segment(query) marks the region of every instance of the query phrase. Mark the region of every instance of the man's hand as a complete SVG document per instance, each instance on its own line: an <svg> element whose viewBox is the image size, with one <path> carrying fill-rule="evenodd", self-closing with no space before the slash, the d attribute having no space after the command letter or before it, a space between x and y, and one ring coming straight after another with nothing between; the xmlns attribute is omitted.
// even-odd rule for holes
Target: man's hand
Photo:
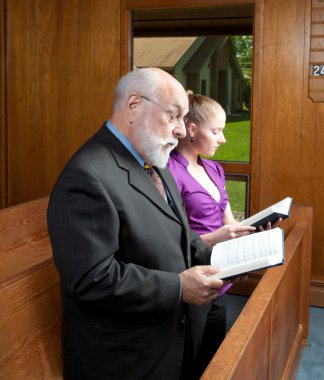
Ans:
<svg viewBox="0 0 324 380"><path fill-rule="evenodd" d="M225 281L213 278L211 275L216 274L219 270L211 266L195 266L179 274L182 284L182 300L187 303L197 305L201 305L206 304L217 298L219 289L225 285Z"/></svg>

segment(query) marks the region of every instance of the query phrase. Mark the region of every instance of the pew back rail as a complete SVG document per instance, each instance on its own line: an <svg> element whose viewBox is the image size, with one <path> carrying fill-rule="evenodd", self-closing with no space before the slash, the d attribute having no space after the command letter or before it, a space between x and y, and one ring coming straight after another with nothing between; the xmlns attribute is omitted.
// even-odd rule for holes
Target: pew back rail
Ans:
<svg viewBox="0 0 324 380"><path fill-rule="evenodd" d="M285 249L286 263L282 266L275 267L267 270L256 287L245 306L220 347L202 376L202 380L249 379L294 379L302 351L308 337L309 305L309 293L311 258L312 224L312 209L308 207L293 206L290 219L283 224L285 231Z"/></svg>

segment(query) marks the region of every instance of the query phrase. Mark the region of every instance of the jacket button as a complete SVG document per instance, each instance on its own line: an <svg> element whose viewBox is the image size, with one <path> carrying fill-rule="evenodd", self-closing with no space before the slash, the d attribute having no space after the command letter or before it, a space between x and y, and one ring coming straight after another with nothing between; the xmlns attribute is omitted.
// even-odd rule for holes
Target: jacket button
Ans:
<svg viewBox="0 0 324 380"><path fill-rule="evenodd" d="M180 321L181 324L185 324L186 322L186 315L183 315Z"/></svg>

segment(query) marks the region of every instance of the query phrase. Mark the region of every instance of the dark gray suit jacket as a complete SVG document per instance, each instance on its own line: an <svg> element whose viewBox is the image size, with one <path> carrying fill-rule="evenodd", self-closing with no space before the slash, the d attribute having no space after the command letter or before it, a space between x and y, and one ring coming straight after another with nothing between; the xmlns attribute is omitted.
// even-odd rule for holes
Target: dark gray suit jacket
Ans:
<svg viewBox="0 0 324 380"><path fill-rule="evenodd" d="M192 258L196 258L201 265L209 263L210 251L190 229L175 182L168 170L161 170L160 174L167 186L175 206L174 212L161 196L149 177L130 153L104 125L72 158L59 177L50 197L47 219L55 264L60 275L63 312L62 345L65 379L81 380L90 379L98 380L105 379L178 379L180 375L185 338L184 305L179 299L180 289L179 273L192 265Z"/></svg>

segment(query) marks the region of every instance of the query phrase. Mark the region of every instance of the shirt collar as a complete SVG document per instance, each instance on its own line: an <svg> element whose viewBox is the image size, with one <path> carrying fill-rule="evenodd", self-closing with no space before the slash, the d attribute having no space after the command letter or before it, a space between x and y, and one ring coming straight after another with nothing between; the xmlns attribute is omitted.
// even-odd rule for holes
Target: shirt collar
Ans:
<svg viewBox="0 0 324 380"><path fill-rule="evenodd" d="M144 161L142 157L140 156L131 143L112 123L109 119L106 123L106 126L114 135L125 147L133 156L138 162L143 168L144 166Z"/></svg>
<svg viewBox="0 0 324 380"><path fill-rule="evenodd" d="M177 161L186 168L188 167L189 163L187 159L178 151L175 148L171 153L170 155Z"/></svg>
<svg viewBox="0 0 324 380"><path fill-rule="evenodd" d="M186 168L189 166L189 162L188 161L180 152L175 149L174 149L171 153L172 158L174 159ZM210 162L209 164L208 160L203 160L199 155L198 160L204 168L207 166L211 167Z"/></svg>

